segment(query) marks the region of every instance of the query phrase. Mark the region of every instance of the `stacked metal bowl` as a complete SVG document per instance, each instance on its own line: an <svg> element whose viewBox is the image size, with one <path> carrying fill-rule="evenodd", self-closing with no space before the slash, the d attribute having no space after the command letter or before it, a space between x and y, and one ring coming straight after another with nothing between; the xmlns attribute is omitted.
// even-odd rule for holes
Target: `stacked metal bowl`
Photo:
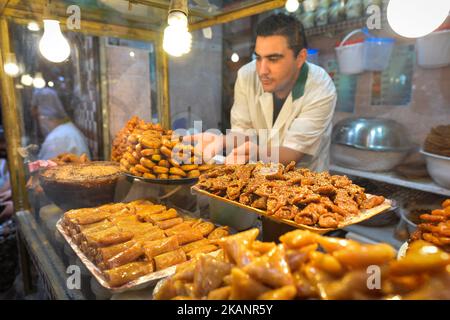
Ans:
<svg viewBox="0 0 450 320"><path fill-rule="evenodd" d="M332 138L331 153L332 160L334 164L353 169L367 171L389 171L402 162L413 146L408 137L407 129L399 123L391 119L373 118L348 118L339 122L334 126Z"/></svg>

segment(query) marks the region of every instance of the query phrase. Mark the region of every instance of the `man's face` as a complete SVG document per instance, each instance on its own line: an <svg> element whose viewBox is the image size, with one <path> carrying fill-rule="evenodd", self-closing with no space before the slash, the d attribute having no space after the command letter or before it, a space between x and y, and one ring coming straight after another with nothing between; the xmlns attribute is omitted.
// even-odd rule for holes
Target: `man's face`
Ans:
<svg viewBox="0 0 450 320"><path fill-rule="evenodd" d="M284 36L275 35L266 37L258 36L256 40L255 51L257 59L256 65L259 78L263 86L264 92L280 93L290 92L295 81L299 71L305 60L302 51L296 58L294 55L294 51L289 48L288 41Z"/></svg>

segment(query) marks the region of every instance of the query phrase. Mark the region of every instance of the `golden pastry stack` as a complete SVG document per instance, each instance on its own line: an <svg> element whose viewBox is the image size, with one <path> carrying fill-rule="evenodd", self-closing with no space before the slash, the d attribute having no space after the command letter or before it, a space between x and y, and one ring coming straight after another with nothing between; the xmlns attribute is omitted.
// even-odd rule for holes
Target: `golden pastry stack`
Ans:
<svg viewBox="0 0 450 320"><path fill-rule="evenodd" d="M450 299L450 256L431 244L420 240L412 243L404 259L397 260L395 250L387 244L361 244L355 241L322 236L308 231L298 230L287 233L280 237L281 244L270 243L257 241L258 229L253 229L219 240L223 251L215 257L203 255L178 267L175 274L158 284L154 292L154 298L158 299L265 300L310 299Z"/></svg>
<svg viewBox="0 0 450 320"><path fill-rule="evenodd" d="M446 199L442 204L442 209L436 209L428 213L420 215L421 222L418 226L418 228L411 237L411 241L422 239L431 243L437 246L446 252L450 252L450 199Z"/></svg>
<svg viewBox="0 0 450 320"><path fill-rule="evenodd" d="M168 209L162 205L155 205L145 200L138 200L128 203L121 203L104 205L96 208L88 208L72 210L65 213L62 224L64 230L74 241L86 256L90 260L102 270L106 279L110 286L115 287L123 285L142 276L186 261L195 257L201 253L209 253L217 250L216 240L229 234L228 227L216 227L213 223L187 217L181 217L175 209Z"/></svg>
<svg viewBox="0 0 450 320"><path fill-rule="evenodd" d="M126 123L124 127L117 133L112 145L112 149L111 158L112 161L119 162L123 155L127 150L129 146L128 137L134 130L137 126L138 127L145 125L144 121L140 119L136 116L134 116Z"/></svg>
<svg viewBox="0 0 450 320"><path fill-rule="evenodd" d="M447 157L450 157L450 125L442 125L436 127L431 130L426 139L424 145L424 150L430 153Z"/></svg>
<svg viewBox="0 0 450 320"><path fill-rule="evenodd" d="M141 120L127 136L127 146L125 152L121 155L119 161L122 169L136 176L151 179L172 179L195 178L199 177L201 173L212 168L212 165L202 164L202 159L201 154L194 154L194 146L181 143L182 138L174 133L172 130L163 130L160 125L156 124L146 123ZM117 152L112 155L117 156Z"/></svg>

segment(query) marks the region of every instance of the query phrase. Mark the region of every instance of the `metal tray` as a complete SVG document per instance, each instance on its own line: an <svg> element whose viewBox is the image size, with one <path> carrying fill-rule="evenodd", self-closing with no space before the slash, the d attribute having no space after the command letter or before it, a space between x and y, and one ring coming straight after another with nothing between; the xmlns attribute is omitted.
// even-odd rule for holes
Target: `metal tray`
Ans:
<svg viewBox="0 0 450 320"><path fill-rule="evenodd" d="M135 176L129 173L125 173L126 176L128 181L132 182L134 179L148 183L158 184L163 185L180 185L193 184L197 182L199 178L193 178L173 179L155 179L145 178L137 176Z"/></svg>
<svg viewBox="0 0 450 320"><path fill-rule="evenodd" d="M313 227L301 224L296 223L295 221L284 219L280 219L273 216L267 214L266 211L254 208L250 206L245 205L238 202L234 201L212 194L207 191L201 189L196 185L190 188L194 192L201 194L219 201L234 205L238 207L246 209L250 212L258 214L266 218L273 220L277 222L281 222L294 227L311 231L317 233L322 234L354 224L358 223L373 217L389 209L391 209L392 205L392 200L386 199L384 203L378 206L371 209L365 210L360 211L360 214L339 224L337 228L327 228ZM374 195L367 194L368 199Z"/></svg>
<svg viewBox="0 0 450 320"><path fill-rule="evenodd" d="M134 290L142 289L148 286L153 286L160 280L174 274L177 266L173 266L166 269L157 271L143 276L139 278L129 282L119 287L111 287L108 283L103 275L103 272L90 260L86 257L84 253L80 250L78 246L72 239L69 235L67 235L62 225L62 218L57 222L56 227L59 233L63 236L65 240L85 266L90 272L98 282L99 284L112 293L119 293L127 291Z"/></svg>

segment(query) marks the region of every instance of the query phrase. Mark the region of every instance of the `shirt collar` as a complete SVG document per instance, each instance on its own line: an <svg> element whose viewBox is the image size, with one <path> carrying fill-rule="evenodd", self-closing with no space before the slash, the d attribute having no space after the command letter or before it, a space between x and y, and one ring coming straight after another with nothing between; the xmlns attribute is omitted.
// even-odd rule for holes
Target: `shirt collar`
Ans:
<svg viewBox="0 0 450 320"><path fill-rule="evenodd" d="M305 87L308 76L309 69L308 64L309 63L305 62L302 67L300 71L299 75L292 91L292 95L293 101L300 98L304 95Z"/></svg>

